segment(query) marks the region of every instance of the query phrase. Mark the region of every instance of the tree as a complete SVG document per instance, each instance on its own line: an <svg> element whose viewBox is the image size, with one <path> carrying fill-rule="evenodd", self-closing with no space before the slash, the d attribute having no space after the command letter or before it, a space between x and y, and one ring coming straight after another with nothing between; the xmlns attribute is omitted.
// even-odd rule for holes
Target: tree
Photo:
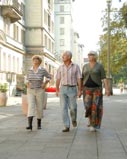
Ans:
<svg viewBox="0 0 127 159"><path fill-rule="evenodd" d="M110 51L111 49L110 58L110 64L111 72L112 76L116 77L116 74L117 76L120 71L121 74L120 70L127 66L127 33L126 35L127 29L127 6L124 5L120 10L114 9L111 10L110 28L110 43L111 41L110 47L111 45ZM100 36L100 39L98 44L100 49L99 52L100 52L99 57L100 60L103 64L107 72L107 55L108 41L107 43L108 36L107 19L107 11L105 10L104 14L101 21L102 21L102 25L104 34Z"/></svg>

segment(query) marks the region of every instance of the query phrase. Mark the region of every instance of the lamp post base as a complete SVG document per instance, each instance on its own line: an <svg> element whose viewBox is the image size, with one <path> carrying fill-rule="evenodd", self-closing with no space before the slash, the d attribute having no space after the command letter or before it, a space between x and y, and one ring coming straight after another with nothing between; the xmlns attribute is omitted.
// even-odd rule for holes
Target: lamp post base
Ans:
<svg viewBox="0 0 127 159"><path fill-rule="evenodd" d="M110 95L113 95L113 89L112 78L110 78L108 77L107 79L110 91Z"/></svg>

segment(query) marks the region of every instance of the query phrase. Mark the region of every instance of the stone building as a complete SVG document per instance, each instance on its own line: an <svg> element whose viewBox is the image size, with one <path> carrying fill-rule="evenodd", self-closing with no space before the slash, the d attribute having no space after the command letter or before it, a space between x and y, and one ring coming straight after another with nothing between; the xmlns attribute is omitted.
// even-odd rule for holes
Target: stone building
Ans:
<svg viewBox="0 0 127 159"><path fill-rule="evenodd" d="M0 83L8 82L9 88L9 95L15 94L15 89L20 89L20 85L23 79L21 77L25 75L27 70L31 65L31 57L36 54L39 54L42 58L42 66L46 68L53 76L52 80L50 84L54 86L54 76L57 68L59 64L56 60L54 53L54 0L0 0L0 57Z"/></svg>
<svg viewBox="0 0 127 159"><path fill-rule="evenodd" d="M17 1L19 0L0 0L0 83L3 83L8 82L9 88L9 92L7 92L11 95L13 92L16 85L17 79L16 80L17 74L22 74L23 67L23 63L22 62L25 54L24 39L25 30L24 15L24 6L25 8L24 2L23 0Z"/></svg>

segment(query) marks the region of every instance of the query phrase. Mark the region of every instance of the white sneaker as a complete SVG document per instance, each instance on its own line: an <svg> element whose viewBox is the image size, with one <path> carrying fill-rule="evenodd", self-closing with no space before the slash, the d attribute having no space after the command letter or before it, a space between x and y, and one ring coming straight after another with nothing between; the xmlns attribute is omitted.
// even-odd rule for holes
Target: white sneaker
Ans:
<svg viewBox="0 0 127 159"><path fill-rule="evenodd" d="M87 123L87 127L90 127L90 121L88 119Z"/></svg>
<svg viewBox="0 0 127 159"><path fill-rule="evenodd" d="M92 126L90 126L89 129L91 132L95 132L97 130Z"/></svg>

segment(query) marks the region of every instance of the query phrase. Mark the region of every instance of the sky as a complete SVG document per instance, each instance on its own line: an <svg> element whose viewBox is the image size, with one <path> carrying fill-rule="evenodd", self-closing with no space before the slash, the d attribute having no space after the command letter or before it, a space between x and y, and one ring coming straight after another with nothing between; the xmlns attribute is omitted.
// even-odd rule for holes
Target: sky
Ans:
<svg viewBox="0 0 127 159"><path fill-rule="evenodd" d="M74 24L74 28L77 33L79 33L79 42L84 45L84 57L86 57L88 52L88 51L93 50L97 51L97 43L99 39L99 37L102 33L101 22L100 20L102 16L102 12L107 6L106 0L75 0L75 2L73 4L74 19L73 17ZM127 1L127 0L121 0L121 2L118 1L120 0L112 0L111 8L112 6L113 8L122 6L123 2Z"/></svg>

